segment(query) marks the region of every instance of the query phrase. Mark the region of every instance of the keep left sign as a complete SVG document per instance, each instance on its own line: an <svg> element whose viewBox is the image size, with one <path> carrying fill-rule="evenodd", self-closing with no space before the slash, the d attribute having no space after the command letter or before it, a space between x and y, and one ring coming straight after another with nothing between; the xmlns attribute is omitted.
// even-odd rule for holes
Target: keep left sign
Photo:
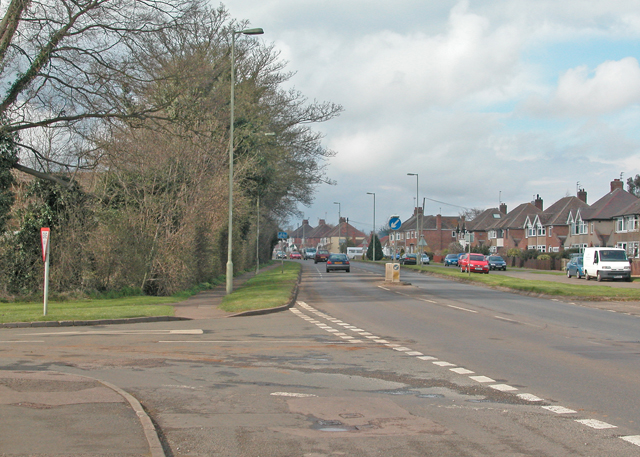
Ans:
<svg viewBox="0 0 640 457"><path fill-rule="evenodd" d="M46 262L47 258L49 240L50 236L50 228L41 228L40 230L42 247L43 255L43 262Z"/></svg>

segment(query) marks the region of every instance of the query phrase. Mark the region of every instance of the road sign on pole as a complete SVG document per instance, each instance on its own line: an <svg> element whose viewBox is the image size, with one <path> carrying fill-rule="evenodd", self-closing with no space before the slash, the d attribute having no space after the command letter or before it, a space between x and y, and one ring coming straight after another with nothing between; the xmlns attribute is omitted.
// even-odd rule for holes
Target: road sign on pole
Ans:
<svg viewBox="0 0 640 457"><path fill-rule="evenodd" d="M41 241L43 252L43 260L45 264L44 279L44 294L43 315L47 315L48 298L49 280L49 268L50 236L50 228L41 228Z"/></svg>
<svg viewBox="0 0 640 457"><path fill-rule="evenodd" d="M402 224L399 216L395 215L391 215L389 219L389 228L392 230L396 230L396 231L400 229Z"/></svg>
<svg viewBox="0 0 640 457"><path fill-rule="evenodd" d="M284 240L288 239L288 235L287 232L281 231L279 231L278 234L278 239Z"/></svg>

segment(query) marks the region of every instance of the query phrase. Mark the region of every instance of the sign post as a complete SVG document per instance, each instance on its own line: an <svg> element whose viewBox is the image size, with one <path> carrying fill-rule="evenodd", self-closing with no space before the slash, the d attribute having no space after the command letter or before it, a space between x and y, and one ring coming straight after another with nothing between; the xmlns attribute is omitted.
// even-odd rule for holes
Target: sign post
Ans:
<svg viewBox="0 0 640 457"><path fill-rule="evenodd" d="M44 294L43 315L46 316L47 314L48 299L49 279L49 263L50 241L50 228L41 228L41 239L43 255L43 260L45 265L44 272Z"/></svg>
<svg viewBox="0 0 640 457"><path fill-rule="evenodd" d="M392 254L392 263L387 263L385 273L385 280L394 283L399 282L400 278L400 265L395 263L396 261L395 257L397 254L397 239L398 235L397 231L401 228L402 223L398 215L392 215L389 219L388 224L389 228L394 232L394 251Z"/></svg>
<svg viewBox="0 0 640 457"><path fill-rule="evenodd" d="M278 234L278 239L281 240L287 240L288 238L288 233L283 231L279 231ZM281 274L285 273L284 272L284 259L285 258L281 259Z"/></svg>

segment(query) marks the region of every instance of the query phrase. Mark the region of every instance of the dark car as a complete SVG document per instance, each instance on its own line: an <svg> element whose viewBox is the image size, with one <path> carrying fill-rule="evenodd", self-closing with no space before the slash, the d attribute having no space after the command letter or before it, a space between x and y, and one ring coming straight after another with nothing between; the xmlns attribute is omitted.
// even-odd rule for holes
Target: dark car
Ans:
<svg viewBox="0 0 640 457"><path fill-rule="evenodd" d="M350 272L350 264L348 256L345 254L330 254L326 262L326 273L333 271L341 270L345 270L347 273Z"/></svg>
<svg viewBox="0 0 640 457"><path fill-rule="evenodd" d="M489 264L484 255L475 253L465 254L460 257L458 261L459 266L461 272L475 272L489 274Z"/></svg>
<svg viewBox="0 0 640 457"><path fill-rule="evenodd" d="M286 253L283 251L278 251L277 250L276 259L286 259Z"/></svg>
<svg viewBox="0 0 640 457"><path fill-rule="evenodd" d="M566 264L566 273L568 278L571 278L573 275L579 279L584 277L583 264L583 255L581 254L571 255L570 261Z"/></svg>
<svg viewBox="0 0 640 457"><path fill-rule="evenodd" d="M454 265L456 266L458 265L458 261L459 255L457 254L447 254L444 260L444 266Z"/></svg>
<svg viewBox="0 0 640 457"><path fill-rule="evenodd" d="M506 271L507 267L506 261L500 256L489 256L488 258L489 268L492 270L502 270Z"/></svg>
<svg viewBox="0 0 640 457"><path fill-rule="evenodd" d="M400 259L400 263L403 265L416 265L417 263L417 255L415 254L404 254Z"/></svg>
<svg viewBox="0 0 640 457"><path fill-rule="evenodd" d="M319 262L327 262L328 259L330 255L328 251L324 250L318 249L315 254L314 259L314 263L316 264Z"/></svg>

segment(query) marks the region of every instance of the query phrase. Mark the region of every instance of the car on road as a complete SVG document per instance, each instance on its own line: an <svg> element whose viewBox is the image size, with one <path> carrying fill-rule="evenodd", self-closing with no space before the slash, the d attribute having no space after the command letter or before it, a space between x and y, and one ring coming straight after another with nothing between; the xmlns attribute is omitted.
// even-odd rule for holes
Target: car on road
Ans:
<svg viewBox="0 0 640 457"><path fill-rule="evenodd" d="M416 265L417 263L417 255L415 254L404 254L400 259L400 263L403 265Z"/></svg>
<svg viewBox="0 0 640 457"><path fill-rule="evenodd" d="M430 263L430 259L428 255L426 254L422 254L421 259L421 263L425 265L431 264Z"/></svg>
<svg viewBox="0 0 640 457"><path fill-rule="evenodd" d="M500 256L490 255L487 259L487 260L489 264L489 268L492 270L501 270L506 271L507 267L507 264L505 260Z"/></svg>
<svg viewBox="0 0 640 457"><path fill-rule="evenodd" d="M319 262L327 262L328 259L330 255L328 251L326 250L318 249L315 254L314 259L314 264L316 264Z"/></svg>
<svg viewBox="0 0 640 457"><path fill-rule="evenodd" d="M475 253L462 255L458 261L458 263L461 272L475 272L489 274L489 263L484 255Z"/></svg>
<svg viewBox="0 0 640 457"><path fill-rule="evenodd" d="M305 250L304 248L303 254L304 260L314 259L316 253L316 249L314 248L306 248Z"/></svg>
<svg viewBox="0 0 640 457"><path fill-rule="evenodd" d="M302 259L302 255L298 252L296 251L294 251L289 254L289 259Z"/></svg>
<svg viewBox="0 0 640 457"><path fill-rule="evenodd" d="M283 251L278 251L277 250L276 259L286 259L286 253Z"/></svg>
<svg viewBox="0 0 640 457"><path fill-rule="evenodd" d="M575 254L571 256L569 261L566 266L566 273L568 278L574 276L579 279L584 277L583 262L583 254Z"/></svg>
<svg viewBox="0 0 640 457"><path fill-rule="evenodd" d="M350 271L350 264L348 256L345 254L330 254L326 262L326 273L333 271L343 270L349 273Z"/></svg>
<svg viewBox="0 0 640 457"><path fill-rule="evenodd" d="M459 255L457 254L447 254L445 257L444 262L444 266L454 265L456 266L458 265L458 261Z"/></svg>

